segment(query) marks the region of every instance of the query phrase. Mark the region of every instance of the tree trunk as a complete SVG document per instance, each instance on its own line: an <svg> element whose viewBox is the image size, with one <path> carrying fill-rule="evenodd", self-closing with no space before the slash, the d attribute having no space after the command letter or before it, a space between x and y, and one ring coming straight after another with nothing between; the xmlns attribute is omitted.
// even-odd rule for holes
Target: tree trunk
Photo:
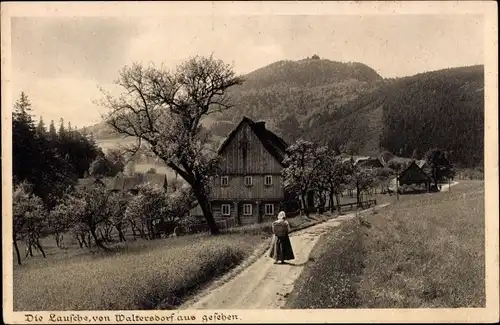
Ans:
<svg viewBox="0 0 500 325"><path fill-rule="evenodd" d="M135 241L137 236L136 231L136 227L135 223L130 220L129 219L129 223L131 224L132 234L133 234L133 238Z"/></svg>
<svg viewBox="0 0 500 325"><path fill-rule="evenodd" d="M120 242L125 241L126 241L125 238L125 237L122 230L122 226L121 225L119 226L115 226L118 232L119 236L119 240Z"/></svg>
<svg viewBox="0 0 500 325"><path fill-rule="evenodd" d="M103 232L101 228L98 229L98 230L100 238L99 238L101 242L107 242L107 240L105 234L103 234Z"/></svg>
<svg viewBox="0 0 500 325"><path fill-rule="evenodd" d="M300 197L301 209L301 215L305 215L306 217L308 216L308 212L306 208L306 193L301 193Z"/></svg>
<svg viewBox="0 0 500 325"><path fill-rule="evenodd" d="M98 247L104 249L102 250L107 250L109 249L105 246L104 245L101 240L98 239L95 229L91 227L90 230L90 232L95 242Z"/></svg>
<svg viewBox="0 0 500 325"><path fill-rule="evenodd" d="M43 257L46 258L46 255L43 249L41 243L40 245L39 239L37 239L34 241L36 246L42 254Z"/></svg>
<svg viewBox="0 0 500 325"><path fill-rule="evenodd" d="M79 244L80 248L83 248L83 242L79 235L76 235L76 238Z"/></svg>
<svg viewBox="0 0 500 325"><path fill-rule="evenodd" d="M111 225L107 225L105 228L105 238L106 242L111 243L112 241L111 233L113 228L113 226Z"/></svg>
<svg viewBox="0 0 500 325"><path fill-rule="evenodd" d="M28 245L26 257L29 255L31 257L33 257L32 246L32 244L30 240L29 240L27 245Z"/></svg>
<svg viewBox="0 0 500 325"><path fill-rule="evenodd" d="M18 245L16 240L13 240L13 242L16 252L18 264L19 265L23 264L21 262L21 260L20 253Z"/></svg>
<svg viewBox="0 0 500 325"><path fill-rule="evenodd" d="M356 183L356 197L358 208L360 205L360 192L359 185L360 184Z"/></svg>
<svg viewBox="0 0 500 325"><path fill-rule="evenodd" d="M329 193L329 197L330 205L329 209L332 214L335 208L334 197L334 193L332 189Z"/></svg>
<svg viewBox="0 0 500 325"><path fill-rule="evenodd" d="M211 209L210 209L208 197L201 185L197 186L193 186L193 191L196 198L200 206L207 223L208 226L212 235L216 235L219 234L219 230L213 216Z"/></svg>
<svg viewBox="0 0 500 325"><path fill-rule="evenodd" d="M336 198L337 206L337 210L340 215L341 212L341 200L339 195L337 193Z"/></svg>
<svg viewBox="0 0 500 325"><path fill-rule="evenodd" d="M144 229L144 226L141 221L141 226L142 227L138 228L139 236L140 238L145 239L146 237Z"/></svg>
<svg viewBox="0 0 500 325"><path fill-rule="evenodd" d="M54 235L55 240L56 242L56 246L59 248L61 248L60 243L59 233L56 232Z"/></svg>
<svg viewBox="0 0 500 325"><path fill-rule="evenodd" d="M85 237L85 233L81 232L83 233L78 233L77 232L76 237L79 243L81 248L84 246L88 248L90 248L90 244L91 243L87 244L87 241Z"/></svg>

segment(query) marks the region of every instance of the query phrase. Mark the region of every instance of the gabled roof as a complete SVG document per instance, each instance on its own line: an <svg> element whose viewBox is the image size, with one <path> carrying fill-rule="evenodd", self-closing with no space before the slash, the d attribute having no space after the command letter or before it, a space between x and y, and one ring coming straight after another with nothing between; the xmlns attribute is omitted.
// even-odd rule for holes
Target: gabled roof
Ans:
<svg viewBox="0 0 500 325"><path fill-rule="evenodd" d="M373 167L375 163L376 164L377 164L384 168L385 164L381 158L379 157L372 157L368 156L366 157L360 157L356 159L354 164L357 165L368 165Z"/></svg>
<svg viewBox="0 0 500 325"><path fill-rule="evenodd" d="M400 178L402 174L403 175L413 166L415 166L422 174L423 175L430 181L432 181L432 178L425 172L420 168L415 160L410 161L407 165L398 175L399 179Z"/></svg>
<svg viewBox="0 0 500 325"><path fill-rule="evenodd" d="M425 160L417 160L416 163L418 166L418 167L422 168L425 164L426 166L427 161Z"/></svg>
<svg viewBox="0 0 500 325"><path fill-rule="evenodd" d="M226 147L245 123L247 123L269 153L283 166L283 163L288 145L283 139L274 133L269 130L265 128L265 122L255 122L247 117L243 117L242 121L232 130L223 142L219 148L218 153L221 154Z"/></svg>

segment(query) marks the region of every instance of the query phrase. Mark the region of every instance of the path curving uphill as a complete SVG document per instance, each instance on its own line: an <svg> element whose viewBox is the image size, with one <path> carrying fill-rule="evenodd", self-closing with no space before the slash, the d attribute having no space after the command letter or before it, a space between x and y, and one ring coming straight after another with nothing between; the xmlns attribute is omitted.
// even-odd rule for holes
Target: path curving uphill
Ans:
<svg viewBox="0 0 500 325"><path fill-rule="evenodd" d="M293 233L290 238L296 259L287 264L274 264L272 259L268 257L268 250L240 273L227 282L209 292L203 292L180 307L180 309L278 309L284 306L286 296L292 291L294 283L300 275L306 263L313 262L309 260L309 255L321 235L338 226L344 221L354 217L355 213L339 217ZM376 207L377 209L389 205L385 204Z"/></svg>

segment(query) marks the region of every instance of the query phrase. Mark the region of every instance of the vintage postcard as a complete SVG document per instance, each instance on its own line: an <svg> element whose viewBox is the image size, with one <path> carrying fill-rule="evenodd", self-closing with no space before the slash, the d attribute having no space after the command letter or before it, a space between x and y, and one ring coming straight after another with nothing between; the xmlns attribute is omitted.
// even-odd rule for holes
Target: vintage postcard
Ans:
<svg viewBox="0 0 500 325"><path fill-rule="evenodd" d="M491 1L231 2L9 2L1 4L3 319L6 324L324 323L369 322L499 322L498 104L498 23L496 2Z"/></svg>

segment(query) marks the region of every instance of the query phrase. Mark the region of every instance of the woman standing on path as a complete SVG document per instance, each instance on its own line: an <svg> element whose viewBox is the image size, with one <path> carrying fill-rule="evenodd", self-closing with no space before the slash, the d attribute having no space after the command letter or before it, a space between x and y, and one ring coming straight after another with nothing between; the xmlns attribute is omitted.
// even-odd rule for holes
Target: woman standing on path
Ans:
<svg viewBox="0 0 500 325"><path fill-rule="evenodd" d="M284 211L280 211L278 215L278 219L272 223L273 239L270 253L270 257L275 259L275 265L279 260L283 264L285 260L291 260L295 259L293 251L290 240L288 235L290 231L290 227L289 222L285 220L286 216Z"/></svg>

